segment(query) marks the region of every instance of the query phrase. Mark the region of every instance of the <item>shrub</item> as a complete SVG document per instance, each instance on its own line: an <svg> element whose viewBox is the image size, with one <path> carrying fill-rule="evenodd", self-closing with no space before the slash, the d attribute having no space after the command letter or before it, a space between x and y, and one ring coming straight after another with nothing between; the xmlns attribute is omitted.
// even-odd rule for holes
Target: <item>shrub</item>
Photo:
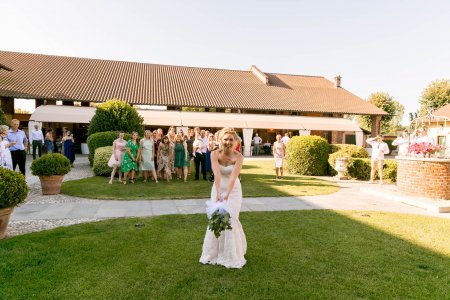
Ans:
<svg viewBox="0 0 450 300"><path fill-rule="evenodd" d="M355 178L361 180L370 180L371 160L367 158L353 158L349 160L347 172L350 177Z"/></svg>
<svg viewBox="0 0 450 300"><path fill-rule="evenodd" d="M367 158L350 158L348 166L348 175L353 178L356 178L360 180L370 180L371 160ZM397 161L394 159L385 159L383 169L383 180L392 182L396 182L397 172ZM378 170L374 179L379 179Z"/></svg>
<svg viewBox="0 0 450 300"><path fill-rule="evenodd" d="M114 140L118 138L118 136L119 132L112 131L109 131L105 132L100 132L93 134L88 137L87 142L89 150L89 154L88 156L90 163L91 166L93 166L94 157L95 153L95 150L100 147L110 146L113 144ZM125 141L131 139L131 135L129 133L125 133L124 137Z"/></svg>
<svg viewBox="0 0 450 300"><path fill-rule="evenodd" d="M95 114L91 120L88 129L88 136L98 132L115 131L123 130L125 132L137 131L141 137L144 132L143 118L138 114L137 110L127 103L121 100L113 99L114 100L109 100L97 107Z"/></svg>
<svg viewBox="0 0 450 300"><path fill-rule="evenodd" d="M0 125L7 125L8 123L6 116L1 108L0 109Z"/></svg>
<svg viewBox="0 0 450 300"><path fill-rule="evenodd" d="M108 166L108 162L112 154L112 151L113 147L111 146L106 146L104 147L100 147L95 150L95 154L93 164L93 171L95 175L102 176L110 175L112 171L112 168Z"/></svg>
<svg viewBox="0 0 450 300"><path fill-rule="evenodd" d="M42 176L64 175L70 172L71 166L69 159L63 155L58 153L51 153L53 154L48 154L41 157L33 161L31 165L32 175Z"/></svg>
<svg viewBox="0 0 450 300"><path fill-rule="evenodd" d="M286 170L292 174L309 175L322 176L327 174L327 168L328 164L327 162L329 150L329 145L326 139L318 136L297 136L292 138L286 146Z"/></svg>
<svg viewBox="0 0 450 300"><path fill-rule="evenodd" d="M354 145L348 144L331 144L330 147L330 154L328 159L329 167L329 174L333 176L337 174L337 173L334 169L335 163L335 159L341 157L363 158L367 158L368 154L366 150L362 147Z"/></svg>
<svg viewBox="0 0 450 300"><path fill-rule="evenodd" d="M5 168L0 168L0 209L9 208L14 207L23 202L26 198L28 194L29 189L26 183L25 178L21 173L15 172Z"/></svg>

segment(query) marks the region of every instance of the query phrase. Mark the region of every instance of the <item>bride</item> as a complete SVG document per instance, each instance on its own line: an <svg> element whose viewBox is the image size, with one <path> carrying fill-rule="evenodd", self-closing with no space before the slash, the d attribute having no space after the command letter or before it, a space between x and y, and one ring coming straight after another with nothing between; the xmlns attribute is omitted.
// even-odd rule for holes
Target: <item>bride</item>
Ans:
<svg viewBox="0 0 450 300"><path fill-rule="evenodd" d="M235 131L231 128L224 128L219 132L220 149L211 153L211 158L212 168L215 175L215 180L211 192L211 201L220 201L221 197L226 202L226 206L231 217L231 225L232 229L223 231L218 239L210 229L206 230L200 262L204 264L215 264L222 265L228 268L241 268L245 265L246 261L244 257L247 247L246 238L239 220L239 214L242 202L242 194L241 185L238 177L242 167L243 161L243 155L235 150L238 137Z"/></svg>

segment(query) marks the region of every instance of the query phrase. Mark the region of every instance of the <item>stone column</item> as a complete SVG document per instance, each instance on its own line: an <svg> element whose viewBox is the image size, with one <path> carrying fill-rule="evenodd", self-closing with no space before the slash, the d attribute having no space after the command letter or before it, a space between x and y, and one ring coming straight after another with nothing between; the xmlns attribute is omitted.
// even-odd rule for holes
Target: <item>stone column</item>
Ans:
<svg viewBox="0 0 450 300"><path fill-rule="evenodd" d="M381 116L379 115L372 115L371 118L372 120L371 135L373 137L377 136L376 135L381 133Z"/></svg>
<svg viewBox="0 0 450 300"><path fill-rule="evenodd" d="M253 128L244 128L242 129L243 133L244 150L243 152L244 156L248 157L251 156L251 145L253 133Z"/></svg>

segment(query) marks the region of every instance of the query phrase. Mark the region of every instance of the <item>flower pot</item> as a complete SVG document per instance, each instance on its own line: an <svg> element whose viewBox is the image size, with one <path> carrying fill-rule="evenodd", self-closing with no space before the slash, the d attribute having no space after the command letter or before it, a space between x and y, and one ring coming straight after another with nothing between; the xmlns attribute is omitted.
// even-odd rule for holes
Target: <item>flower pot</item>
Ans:
<svg viewBox="0 0 450 300"><path fill-rule="evenodd" d="M12 214L13 208L3 208L5 209L0 209L0 240L5 238L7 226L9 222L10 216Z"/></svg>
<svg viewBox="0 0 450 300"><path fill-rule="evenodd" d="M52 195L59 194L61 189L61 185L64 175L55 175L51 176L39 176L41 182L42 194L45 195Z"/></svg>

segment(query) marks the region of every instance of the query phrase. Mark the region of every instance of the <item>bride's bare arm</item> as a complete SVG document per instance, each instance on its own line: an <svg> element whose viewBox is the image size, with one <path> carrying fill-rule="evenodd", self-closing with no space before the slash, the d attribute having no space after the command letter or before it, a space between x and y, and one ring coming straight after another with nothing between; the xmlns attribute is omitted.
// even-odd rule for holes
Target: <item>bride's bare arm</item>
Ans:
<svg viewBox="0 0 450 300"><path fill-rule="evenodd" d="M214 183L216 190L216 201L220 200L220 187L221 177L219 164L218 159L218 151L215 151L211 153L211 162L212 168L214 175Z"/></svg>
<svg viewBox="0 0 450 300"><path fill-rule="evenodd" d="M244 157L243 158L242 154L239 154L239 156L236 162L231 175L230 177L230 181L229 181L226 194L224 198L224 200L228 200L228 197L231 192L233 189L235 182L239 175L241 171Z"/></svg>

